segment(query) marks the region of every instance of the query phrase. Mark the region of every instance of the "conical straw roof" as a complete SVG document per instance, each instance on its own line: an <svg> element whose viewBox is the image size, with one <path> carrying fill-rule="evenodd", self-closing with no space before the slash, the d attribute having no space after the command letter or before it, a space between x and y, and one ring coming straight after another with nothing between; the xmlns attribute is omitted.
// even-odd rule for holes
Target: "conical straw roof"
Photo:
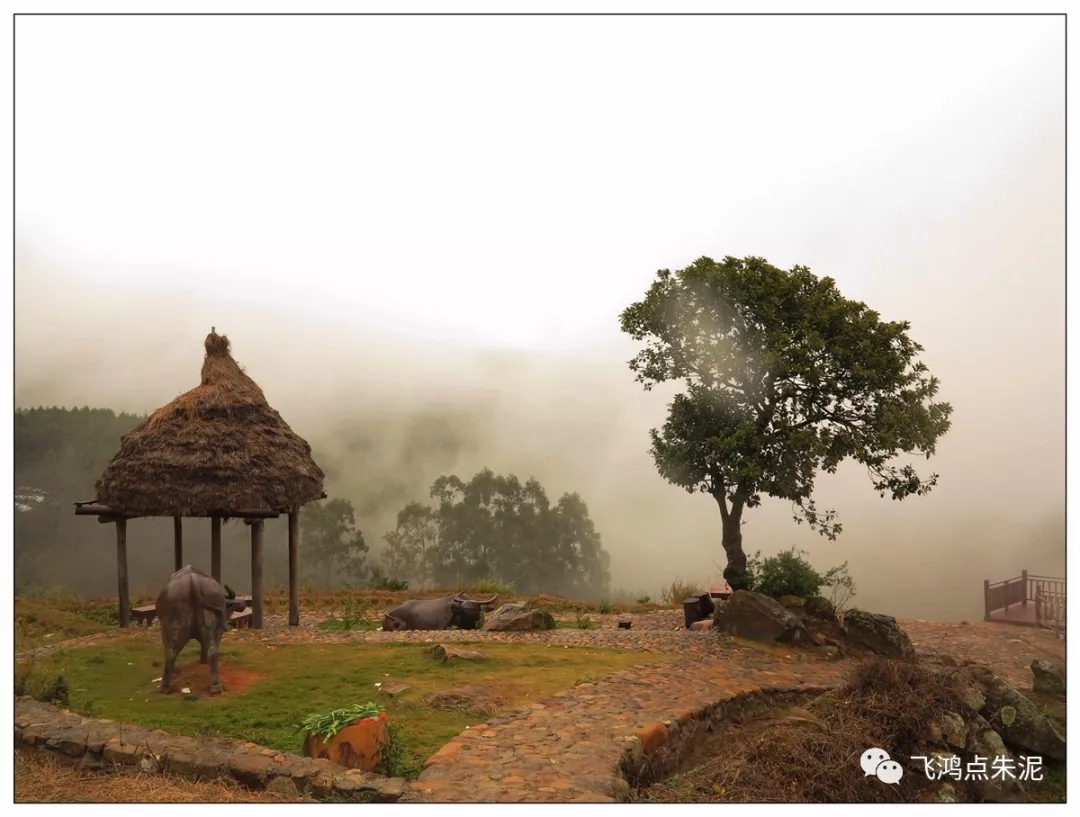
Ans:
<svg viewBox="0 0 1080 817"><path fill-rule="evenodd" d="M267 401L261 389L231 357L228 337L211 332L206 339L201 384L156 411L143 423L122 437L120 448L96 484L98 502L118 512L136 516L207 516L249 509L288 512L323 496L324 473L312 459L310 445L295 433Z"/></svg>

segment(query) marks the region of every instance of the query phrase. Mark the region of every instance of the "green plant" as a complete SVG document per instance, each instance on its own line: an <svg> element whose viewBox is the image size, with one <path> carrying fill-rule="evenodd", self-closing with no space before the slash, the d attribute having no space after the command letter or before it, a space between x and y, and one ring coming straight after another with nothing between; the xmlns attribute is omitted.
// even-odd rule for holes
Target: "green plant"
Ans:
<svg viewBox="0 0 1080 817"><path fill-rule="evenodd" d="M792 547L772 557L762 559L759 552L747 560L746 578L750 580L748 589L776 598L787 595L809 598L817 596L822 586L843 587L849 599L854 593L854 583L847 571L847 562L824 573L820 573L803 557L805 552Z"/></svg>
<svg viewBox="0 0 1080 817"><path fill-rule="evenodd" d="M356 704L351 707L308 715L299 726L303 733L302 747L309 736L314 736L324 741L329 740L342 729L357 722L369 718L378 717L385 712L378 704L371 702L364 704Z"/></svg>
<svg viewBox="0 0 1080 817"><path fill-rule="evenodd" d="M345 629L349 630L354 628L366 618L366 605L356 603L353 593L350 592L345 601L344 609L341 620Z"/></svg>
<svg viewBox="0 0 1080 817"><path fill-rule="evenodd" d="M637 597L636 602L637 604L642 605L649 604L652 598L647 594Z"/></svg>
<svg viewBox="0 0 1080 817"><path fill-rule="evenodd" d="M392 591L403 591L409 589L409 581L390 577L381 577L375 584L376 589Z"/></svg>
<svg viewBox="0 0 1080 817"><path fill-rule="evenodd" d="M606 599L602 599L599 603L598 608L598 612L602 615L606 615L611 613L612 609L610 602Z"/></svg>
<svg viewBox="0 0 1080 817"><path fill-rule="evenodd" d="M702 591L699 585L676 578L668 587L661 589L661 600L666 607L679 606L684 600L691 597L700 595Z"/></svg>
<svg viewBox="0 0 1080 817"><path fill-rule="evenodd" d="M420 771L419 765L409 760L409 755L404 737L404 733L398 726L388 723L384 729L384 737L379 740L377 744L380 759L375 771L388 777L413 778L417 777Z"/></svg>
<svg viewBox="0 0 1080 817"><path fill-rule="evenodd" d="M65 707L69 706L69 688L63 675L59 675L43 692L37 696L37 700L46 703L55 704Z"/></svg>

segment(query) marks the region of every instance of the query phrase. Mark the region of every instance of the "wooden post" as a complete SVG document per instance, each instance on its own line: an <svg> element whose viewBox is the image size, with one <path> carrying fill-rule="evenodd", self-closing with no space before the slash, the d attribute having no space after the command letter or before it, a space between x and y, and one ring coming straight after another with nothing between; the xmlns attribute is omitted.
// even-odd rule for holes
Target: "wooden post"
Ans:
<svg viewBox="0 0 1080 817"><path fill-rule="evenodd" d="M119 627L128 629L130 622L130 608L127 553L126 518L117 518L116 523L118 580L119 598Z"/></svg>
<svg viewBox="0 0 1080 817"><path fill-rule="evenodd" d="M1028 573L1026 569L1022 571L1022 581L1023 599L1022 606L1026 607L1028 600Z"/></svg>
<svg viewBox="0 0 1080 817"><path fill-rule="evenodd" d="M263 539L264 523L261 519L251 524L251 561L252 627L256 629L263 629Z"/></svg>
<svg viewBox="0 0 1080 817"><path fill-rule="evenodd" d="M288 549L289 571L289 626L299 626L299 510L294 510L289 513L288 522Z"/></svg>
<svg viewBox="0 0 1080 817"><path fill-rule="evenodd" d="M174 570L178 571L184 566L183 555L183 539L182 518L179 516L174 516L173 520L174 524Z"/></svg>
<svg viewBox="0 0 1080 817"><path fill-rule="evenodd" d="M984 580L984 620L989 621L990 619L990 584L989 580Z"/></svg>
<svg viewBox="0 0 1080 817"><path fill-rule="evenodd" d="M211 575L216 581L221 582L221 520L220 516L215 515L212 517L211 540Z"/></svg>

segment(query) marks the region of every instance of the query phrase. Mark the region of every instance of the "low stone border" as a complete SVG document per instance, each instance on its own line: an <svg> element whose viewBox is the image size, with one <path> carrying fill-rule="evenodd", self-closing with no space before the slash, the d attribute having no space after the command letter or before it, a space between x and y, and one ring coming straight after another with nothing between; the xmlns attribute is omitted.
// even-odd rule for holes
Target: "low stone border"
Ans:
<svg viewBox="0 0 1080 817"><path fill-rule="evenodd" d="M307 758L231 739L198 739L106 720L86 718L24 696L15 700L15 744L47 752L61 760L93 769L151 773L166 773L194 780L232 779L250 789L268 789L285 794L306 793L316 798L358 802L396 802L405 791L406 780L350 770L327 760Z"/></svg>
<svg viewBox="0 0 1080 817"><path fill-rule="evenodd" d="M698 747L708 731L736 716L749 715L774 706L790 706L806 703L829 691L830 687L808 686L796 690L743 693L692 712L685 712L678 719L653 722L639 730L618 765L618 771L631 788L644 788L666 778Z"/></svg>

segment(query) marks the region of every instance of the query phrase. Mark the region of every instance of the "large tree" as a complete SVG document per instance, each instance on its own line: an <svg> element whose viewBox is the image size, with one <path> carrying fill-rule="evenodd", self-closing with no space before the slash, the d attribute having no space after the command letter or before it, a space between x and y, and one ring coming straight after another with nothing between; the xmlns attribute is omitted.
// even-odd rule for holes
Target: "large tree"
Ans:
<svg viewBox="0 0 1080 817"><path fill-rule="evenodd" d="M886 322L865 304L842 297L831 277L819 278L803 265L784 271L757 257L727 257L720 263L704 256L680 271L661 270L642 301L632 304L619 316L622 330L645 345L629 364L646 390L662 382L683 380L686 390L673 398L663 429L651 429L651 454L662 477L688 491L709 493L719 505L727 564L723 576L734 589L745 586L746 557L742 545L741 524L744 510L760 505L763 494L792 502L794 518L832 540L842 531L835 510L818 510L812 498L817 473L834 473L842 460L853 459L866 467L873 489L896 500L930 492L939 475L919 476L911 465L892 462L899 453L932 456L938 439L950 428L951 405L934 401L940 383L916 357L924 349L908 337L908 322Z"/></svg>
<svg viewBox="0 0 1080 817"><path fill-rule="evenodd" d="M300 515L300 531L305 560L316 570L322 581L322 586L328 588L333 585L335 577L358 582L365 580L368 571L365 562L368 547L360 530L356 529L355 512L352 503L340 497L309 503Z"/></svg>

